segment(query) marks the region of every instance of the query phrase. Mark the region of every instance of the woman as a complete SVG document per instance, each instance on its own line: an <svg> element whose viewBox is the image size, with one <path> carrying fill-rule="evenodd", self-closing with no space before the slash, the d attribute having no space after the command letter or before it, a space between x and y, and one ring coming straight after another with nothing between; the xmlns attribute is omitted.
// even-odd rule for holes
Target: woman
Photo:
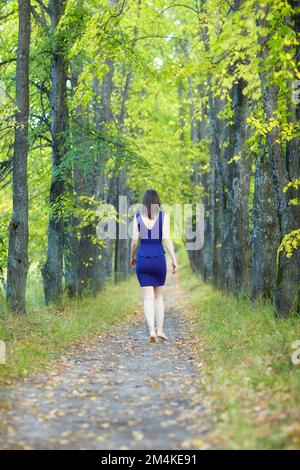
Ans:
<svg viewBox="0 0 300 470"><path fill-rule="evenodd" d="M136 214L133 221L133 230L131 248L131 255L130 264L132 267L136 266L136 273L143 293L144 309L145 318L148 326L150 337L150 342L156 342L157 337L163 340L168 339L163 331L164 313L163 287L165 283L167 269L166 265L165 252L162 244L162 240L172 260L172 272L175 273L178 268L173 245L170 235L170 222L168 214L161 210L161 203L158 194L155 190L147 190L144 195L142 204L141 211ZM137 253L137 250L139 237L141 240L140 246ZM156 332L154 323L156 319Z"/></svg>

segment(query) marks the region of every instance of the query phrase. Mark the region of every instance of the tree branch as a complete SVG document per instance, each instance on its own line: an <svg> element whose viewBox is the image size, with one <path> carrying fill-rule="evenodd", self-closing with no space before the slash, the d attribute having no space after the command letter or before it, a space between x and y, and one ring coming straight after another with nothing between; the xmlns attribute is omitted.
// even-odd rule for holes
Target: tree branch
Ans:
<svg viewBox="0 0 300 470"><path fill-rule="evenodd" d="M161 12L162 13L163 13L168 10L168 9L177 7L181 7L189 9L195 13L198 13L198 11L194 8L189 5L179 3L177 4L170 5L164 8Z"/></svg>
<svg viewBox="0 0 300 470"><path fill-rule="evenodd" d="M45 5L42 0L34 0L38 3L42 10L43 10L48 14L50 14L50 8Z"/></svg>
<svg viewBox="0 0 300 470"><path fill-rule="evenodd" d="M112 14L108 19L104 25L103 30L106 31L106 28L110 21L113 19L117 18L123 13L126 2L126 0L123 0L119 10L117 12Z"/></svg>
<svg viewBox="0 0 300 470"><path fill-rule="evenodd" d="M13 10L12 12L10 12L2 16L0 16L0 21L1 21L7 18L15 13Z"/></svg>
<svg viewBox="0 0 300 470"><path fill-rule="evenodd" d="M0 66L2 66L12 62L14 62L18 59L14 58L10 58L12 59L8 59L4 61L0 62Z"/></svg>

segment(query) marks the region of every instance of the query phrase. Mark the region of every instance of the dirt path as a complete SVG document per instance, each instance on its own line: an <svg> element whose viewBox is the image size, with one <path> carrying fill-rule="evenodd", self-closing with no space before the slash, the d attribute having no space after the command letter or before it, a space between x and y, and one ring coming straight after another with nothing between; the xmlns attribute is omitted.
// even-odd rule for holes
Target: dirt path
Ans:
<svg viewBox="0 0 300 470"><path fill-rule="evenodd" d="M206 418L201 395L200 374L194 355L194 343L188 319L177 307L171 296L174 281L171 276L166 287L166 318L165 329L170 341L149 345L143 315L140 311L126 328L118 327L110 335L101 337L91 346L77 350L54 364L54 368L46 374L39 374L18 385L0 393L0 449L186 449L205 448Z"/></svg>

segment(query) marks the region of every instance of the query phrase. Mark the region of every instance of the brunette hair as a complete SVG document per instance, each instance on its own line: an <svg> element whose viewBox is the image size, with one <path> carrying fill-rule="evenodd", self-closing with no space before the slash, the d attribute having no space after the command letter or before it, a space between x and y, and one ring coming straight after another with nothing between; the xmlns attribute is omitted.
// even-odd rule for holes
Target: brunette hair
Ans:
<svg viewBox="0 0 300 470"><path fill-rule="evenodd" d="M156 190L152 189L148 189L145 193L143 197L142 206L141 210L143 214L149 218L150 219L154 219L156 215L160 212L161 204L161 202L158 194Z"/></svg>

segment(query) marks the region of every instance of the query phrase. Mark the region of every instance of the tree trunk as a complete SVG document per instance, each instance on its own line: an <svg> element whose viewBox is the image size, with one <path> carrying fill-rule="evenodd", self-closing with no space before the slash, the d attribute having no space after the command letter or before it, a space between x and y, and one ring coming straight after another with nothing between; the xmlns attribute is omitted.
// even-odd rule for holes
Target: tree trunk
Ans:
<svg viewBox="0 0 300 470"><path fill-rule="evenodd" d="M65 215L64 224L64 274L65 286L68 296L72 298L81 295L81 284L79 280L79 263L80 259L79 252L78 227L80 222L78 216L74 214L72 208L69 213ZM75 120L81 121L83 113L82 107L78 105L75 110L76 118L72 117L72 125L73 133L70 131L70 144L72 147L72 156L69 157L70 161L66 176L66 185L65 189L74 207L78 207L80 203L75 191L76 177L81 163L82 155L80 144L85 141L86 135L84 122L80 123L76 126ZM71 79L72 97L74 100L74 92L78 84L78 78L80 71L79 67L75 63L71 63L70 69ZM76 4L79 10L83 7L83 0L77 0Z"/></svg>
<svg viewBox="0 0 300 470"><path fill-rule="evenodd" d="M115 244L115 261L114 265L115 277L115 282L121 281L127 278L129 274L130 246L130 242L129 238L121 238L120 235L123 231L123 227L127 227L127 212L126 214L118 212L118 218L122 221L117 224L117 234ZM133 72L129 71L126 75L124 88L122 96L121 111L119 115L119 123L122 134L126 133L125 125L125 121L127 110L127 101L128 101ZM119 196L125 196L127 199L128 204L130 197L130 192L127 186L127 173L126 168L123 168L117 178L117 197L116 204L120 202ZM135 40L137 36L137 31L135 28ZM123 226L121 229L121 222Z"/></svg>
<svg viewBox="0 0 300 470"><path fill-rule="evenodd" d="M261 144L259 153L256 159L256 166L254 178L255 182L252 218L252 251L253 255L252 262L252 299L255 300L259 297L273 299L275 286L276 274L276 256L277 250L280 240L278 217L276 209L275 198L270 161L267 155L265 145Z"/></svg>
<svg viewBox="0 0 300 470"><path fill-rule="evenodd" d="M25 294L28 269L28 193L27 172L28 138L29 98L29 64L30 42L30 0L19 0L19 25L16 78L16 122L14 144L13 167L13 208L12 217L9 228L8 266L7 283L7 299L9 308L13 313L22 314L26 312Z"/></svg>
<svg viewBox="0 0 300 470"><path fill-rule="evenodd" d="M89 223L88 219L84 221L84 226L80 225L83 221L73 217L71 231L69 235L69 242L71 246L69 253L71 257L70 264L70 274L72 281L71 285L76 289L76 292L81 298L83 293L91 294L95 295L101 288L103 284L101 274L102 272L100 262L100 248L96 242L96 224L94 219ZM91 211L96 211L97 207L91 205L91 200L96 194L96 183L98 170L95 155L83 152L83 143L87 137L89 126L87 111L80 104L75 108L74 127L74 131L72 136L73 144L74 162L73 175L76 206L82 210ZM73 91L77 88L80 71L76 65L72 64L71 71L71 81ZM77 229L79 233L79 237L75 236ZM77 252L73 255L73 249L77 249ZM65 260L68 255L65 252ZM68 238L66 238L66 243L68 242Z"/></svg>
<svg viewBox="0 0 300 470"><path fill-rule="evenodd" d="M107 279L112 277L112 255L113 241L109 239L104 241L105 245L101 246L95 244L96 234L96 226L94 220L80 229L78 265L78 281L80 293L84 291L92 293L94 295L103 287ZM108 146L104 141L104 145L99 145L98 154L95 160L91 160L88 165L85 172L81 172L80 163L75 170L75 188L77 196L83 195L89 197L93 197L107 203L107 194L105 176L105 164L108 157ZM113 62L111 58L107 58L105 62L108 66L108 71L103 78L101 88L96 77L93 81L93 91L95 96L94 105L94 124L98 130L102 130L104 137L107 130L106 124L110 124L113 118L110 101L112 92ZM92 210L91 205L86 205L86 209Z"/></svg>
<svg viewBox="0 0 300 470"><path fill-rule="evenodd" d="M243 146L245 139L245 130L247 114L247 97L243 94L243 90L245 83L241 78L233 88L234 124L234 137L235 141L233 153L233 157L238 155L241 157L232 163L233 178L231 182L232 186L230 189L232 192L232 234L235 278L237 292L248 291L250 282L250 240L249 217L249 197L250 183L252 171L252 159L242 154Z"/></svg>
<svg viewBox="0 0 300 470"><path fill-rule="evenodd" d="M279 252L278 263L278 269L276 283L275 303L277 316L287 316L295 313L300 315L300 247L298 246L291 258L287 258L284 252ZM285 230L281 235L300 229L300 212L299 205L294 205L289 202L295 198L300 205L300 188L296 189L292 187L284 194L286 199L287 211L284 223L282 224ZM290 182L300 178L300 140L298 136L287 142L286 148L286 174L285 178ZM293 25L297 40L294 59L298 67L298 74L295 80L299 77L300 51L299 43L300 37L300 16L299 12L300 0L290 0L291 7L299 9L292 17ZM294 104L290 99L289 108L289 122L294 126L299 125L300 119L300 103Z"/></svg>
<svg viewBox="0 0 300 470"><path fill-rule="evenodd" d="M64 270L65 288L69 297L71 298L76 297L79 293L78 265L78 256L79 244L78 240L76 226L77 228L77 221L72 213L66 218L64 226Z"/></svg>
<svg viewBox="0 0 300 470"><path fill-rule="evenodd" d="M99 85L97 80L95 80L95 93L100 95L100 107L95 109L95 125L102 130L104 135L109 129L109 127L114 118L111 106L111 100L113 89L114 64L112 58L107 58L105 61L108 67L108 71L103 78L101 88L99 91ZM97 198L108 203L107 179L105 175L105 166L110 154L109 146L107 145L99 149L98 161L97 162L98 175L96 188ZM99 253L100 258L98 262L101 265L95 267L101 271L101 282L103 286L106 281L112 277L113 255L113 250L115 241L107 238L104 246L100 248Z"/></svg>
<svg viewBox="0 0 300 470"><path fill-rule="evenodd" d="M224 152L224 158L222 159L223 183L222 205L223 205L222 236L222 251L223 273L223 284L227 292L236 292L236 279L234 265L233 240L232 239L233 215L233 185L234 167L232 163L229 163L234 155L235 137L235 126L226 122L226 132L227 146Z"/></svg>
<svg viewBox="0 0 300 470"><path fill-rule="evenodd" d="M188 94L190 125L190 136L192 147L195 153L196 154L201 144L201 140L204 136L204 126L203 121L200 125L195 116L195 101L198 99L197 94L198 90L194 89L191 77L188 77ZM194 204L199 204L199 196L200 192L199 190L203 175L202 163L197 160L193 162L192 184L193 192L191 203ZM204 250L203 247L200 249L196 249L189 251L189 255L191 266L194 272L200 273L203 279L204 271ZM196 230L196 221L193 216L192 227L194 233ZM202 204L206 204L206 196L203 190L202 201L201 199ZM188 58L187 52L186 55Z"/></svg>
<svg viewBox="0 0 300 470"><path fill-rule="evenodd" d="M247 109L247 99L243 93L245 83L243 79L239 78L232 86L231 95L231 105L233 116L233 123L226 123L227 138L227 146L224 151L224 158L222 158L221 166L223 175L223 182L222 205L223 212L222 217L222 244L223 266L223 284L228 292L239 292L248 286L249 277L250 238L249 225L248 202L251 174L251 159L241 155L245 137L245 132ZM233 5L233 13L237 11L243 2L240 0L234 0ZM228 73L234 75L236 74L237 63L229 67ZM237 161L231 159L238 155L241 158Z"/></svg>
<svg viewBox="0 0 300 470"><path fill-rule="evenodd" d="M46 304L52 303L61 304L62 298L63 260L64 234L64 222L62 212L62 198L64 191L64 182L65 176L62 169L62 164L64 156L66 143L66 132L68 124L68 115L66 97L67 65L64 55L64 46L60 39L56 37L58 24L64 12L66 0L50 0L49 5L51 16L51 26L52 36L54 40L53 49L53 56L51 68L52 84L50 99L51 111L52 160L52 170L50 190L50 214L48 228L48 245L46 262L42 270L44 285L45 300Z"/></svg>
<svg viewBox="0 0 300 470"><path fill-rule="evenodd" d="M74 213L72 207L69 213L65 214L64 229L64 272L65 288L69 297L76 297L80 292L80 288L78 275L79 249L79 242L77 234L79 222L78 218ZM72 205L75 207L78 202L75 193L75 167L77 163L76 159L77 155L76 148L73 148L73 153L75 156L70 163L66 172L66 181L65 190L68 194ZM76 147L76 141L73 145Z"/></svg>
<svg viewBox="0 0 300 470"><path fill-rule="evenodd" d="M221 167L221 154L219 141L220 133L220 128L217 116L219 109L219 101L214 98L211 89L209 92L209 105L210 109L209 116L209 120L211 143L211 227L213 228L212 245L212 272L213 282L216 287L222 287L222 281L223 277L222 268L222 230L221 226L222 220L222 205L223 183Z"/></svg>
<svg viewBox="0 0 300 470"><path fill-rule="evenodd" d="M185 125L184 108L182 103L184 98L184 90L182 81L181 79L178 85L178 91L179 111L179 127L180 131L179 138L182 144L184 143L185 137L184 129Z"/></svg>
<svg viewBox="0 0 300 470"><path fill-rule="evenodd" d="M114 259L115 281L117 282L126 279L129 274L130 248L131 242L127 232L127 238L120 238L119 234L123 232L120 223L117 223L117 234L115 244L115 255ZM120 129L123 134L126 132L125 125L125 120L127 112L127 103L129 96L130 89L133 76L133 72L129 71L126 75L124 89L122 95L121 110L119 116L119 121ZM123 196L127 197L127 202L129 202L131 198L131 193L127 185L127 172L126 168L123 168L117 179L117 199L116 203L119 205L119 196ZM138 25L136 24L133 29L134 39L132 45L132 49L133 51L138 37ZM118 213L117 215L123 224L127 229L127 214ZM137 0L137 24L140 17L141 0Z"/></svg>
<svg viewBox="0 0 300 470"><path fill-rule="evenodd" d="M280 141L280 129L276 125L267 135L268 147L274 185L281 239L293 230L298 230L300 226L300 220L299 207L290 205L290 201L294 196L294 191L291 189L286 192L284 190L289 182L296 178L299 178L299 161L300 155L298 138L293 139L287 147L287 151L285 156ZM295 313L300 314L300 248L296 249L291 258L287 258L283 249L279 254L278 259L276 283L275 298L275 314L280 317L286 317ZM269 123L277 109L278 95L278 89L276 85L272 83L272 78L269 72L264 70L260 73L264 110L267 123ZM259 41L262 50L261 55L262 66L270 53L264 37L259 37ZM292 114L290 120L299 119L299 105L291 105ZM296 32L299 37L299 16L298 13L294 19ZM266 19L262 19L259 24L265 28L267 24ZM299 54L299 46L297 46L297 54Z"/></svg>
<svg viewBox="0 0 300 470"><path fill-rule="evenodd" d="M203 109L203 115L201 120L198 125L198 131L200 148L204 155L204 160L199 163L199 178L201 186L202 186L201 201L204 207L204 244L199 254L199 267L203 280L207 281L212 278L212 256L211 243L212 235L211 231L210 208L211 199L210 201L211 186L212 182L210 179L210 169L208 163L207 148L208 150L208 139L207 139L209 131L206 118L206 109Z"/></svg>
<svg viewBox="0 0 300 470"><path fill-rule="evenodd" d="M202 277L205 282L212 278L212 251L211 244L212 234L210 214L210 184L209 177L210 173L206 170L201 169L200 174L200 178L203 190L202 201L204 208L204 245L201 251L200 268L201 273Z"/></svg>

